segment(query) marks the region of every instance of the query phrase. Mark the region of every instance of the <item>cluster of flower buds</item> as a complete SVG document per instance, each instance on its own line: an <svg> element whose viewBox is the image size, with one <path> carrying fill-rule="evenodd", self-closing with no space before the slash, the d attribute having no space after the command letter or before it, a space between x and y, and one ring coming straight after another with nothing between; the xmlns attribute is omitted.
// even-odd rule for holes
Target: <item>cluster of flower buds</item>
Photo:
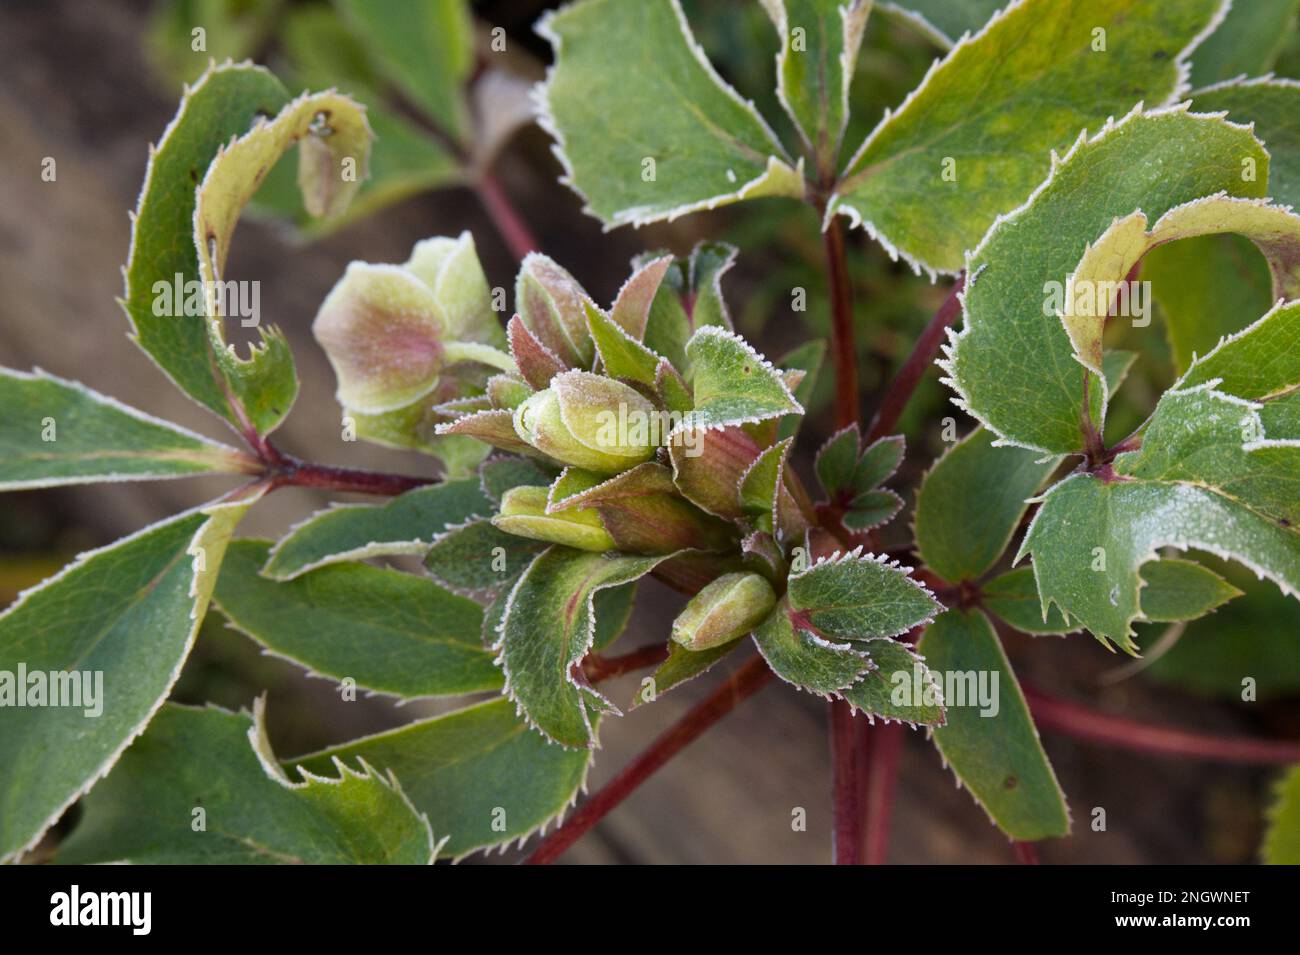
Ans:
<svg viewBox="0 0 1300 955"><path fill-rule="evenodd" d="M381 418L406 435L433 426L438 440L471 439L533 460L554 477L549 486L519 486L505 493L492 523L503 532L578 550L667 557L656 572L688 582L697 593L674 627L674 640L691 651L713 648L744 634L770 611L788 573L790 554L813 521L811 500L785 461L802 408L793 393L806 372L775 368L732 331L717 281L732 259L727 247L701 246L685 261L662 255L643 258L608 310L599 307L568 272L544 255L530 254L522 264L515 287L516 310L503 337L493 318L488 288L468 237L422 242L405 266L353 264L322 307L314 329L339 377L339 400L351 414L366 416L372 438Z"/></svg>

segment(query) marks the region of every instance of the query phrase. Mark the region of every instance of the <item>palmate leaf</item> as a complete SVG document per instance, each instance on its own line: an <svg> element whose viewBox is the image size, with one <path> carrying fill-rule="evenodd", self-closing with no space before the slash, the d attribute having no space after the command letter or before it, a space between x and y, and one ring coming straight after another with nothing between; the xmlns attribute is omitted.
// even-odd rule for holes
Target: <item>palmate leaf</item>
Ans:
<svg viewBox="0 0 1300 955"><path fill-rule="evenodd" d="M267 541L241 540L230 545L213 600L232 625L272 653L336 681L351 679L359 688L407 699L499 690L503 680L481 640L483 609L472 600L450 593L426 578L359 563L336 563L280 583L259 575L269 547Z"/></svg>
<svg viewBox="0 0 1300 955"><path fill-rule="evenodd" d="M828 207L828 215L843 214L866 227L895 257L902 256L916 269L954 273L963 267L963 252L975 246L998 215L1022 202L1049 170L1049 151L1067 146L1083 127L1099 128L1109 116L1125 114L1137 102L1166 103L1180 95L1185 58L1226 7L1224 0L1193 0L1155 4L1124 0L1021 0L1009 5L977 34L956 46L897 110L885 117L849 161ZM1105 52L1097 50L1098 30L1104 31Z"/></svg>
<svg viewBox="0 0 1300 955"><path fill-rule="evenodd" d="M608 0L581 0L545 17L536 28L554 46L555 62L538 94L542 124L557 140L556 152L566 169L566 181L585 199L585 210L611 227L649 223L751 197L770 195L803 197L804 183L801 166L793 167L775 135L754 108L721 80L691 34L678 0L645 0L632 4Z"/></svg>
<svg viewBox="0 0 1300 955"><path fill-rule="evenodd" d="M981 610L949 611L938 617L921 638L918 648L932 669L949 677L948 685L967 698L949 692L944 700L948 721L933 731L933 742L957 777L989 815L992 822L1013 839L1029 841L1067 835L1071 826L1065 799L1041 743L1017 681L994 630ZM989 699L980 700L979 683L984 680Z"/></svg>
<svg viewBox="0 0 1300 955"><path fill-rule="evenodd" d="M630 583L650 572L670 555L643 557L591 553L553 545L531 562L509 593L495 646L506 678L506 691L528 723L553 741L568 747L594 747L596 742L589 708L618 712L608 700L582 681L576 669L595 641L596 615L592 599L602 590Z"/></svg>
<svg viewBox="0 0 1300 955"><path fill-rule="evenodd" d="M1282 305L1196 363L1180 383L1164 395L1145 430L1141 450L1120 454L1113 463L1114 477L1078 472L1048 491L1021 548L1020 557L1031 553L1043 608L1053 601L1103 640L1115 640L1131 650L1132 621L1139 618L1140 566L1155 558L1158 547L1196 548L1241 562L1291 595L1300 590L1300 425L1290 401L1283 396L1260 403L1249 399L1288 395L1300 382L1300 356L1293 347L1269 353L1270 344L1294 335L1300 320L1300 304Z"/></svg>
<svg viewBox="0 0 1300 955"><path fill-rule="evenodd" d="M0 368L0 404L6 411L0 419L0 491L100 481L143 480L219 472L256 474L257 464L241 452L170 423L152 417L75 382L67 381L38 370L26 373Z"/></svg>
<svg viewBox="0 0 1300 955"><path fill-rule="evenodd" d="M777 94L806 143L827 167L834 167L849 110L848 96L864 31L872 6L872 0L768 0L764 0L764 6L776 27L781 45L777 67Z"/></svg>
<svg viewBox="0 0 1300 955"><path fill-rule="evenodd" d="M84 554L58 574L25 593L0 616L0 672L7 676L6 705L0 707L0 805L0 859L8 859L34 845L65 809L112 766L133 738L143 730L176 681L206 610L226 546L237 522L256 497L211 504L148 527L107 547ZM29 690L18 674L28 674L79 673L81 688L97 697L81 706L19 705L13 693Z"/></svg>
<svg viewBox="0 0 1300 955"><path fill-rule="evenodd" d="M1150 113L1133 112L1090 139L1082 135L1064 159L1053 159L1051 174L1030 200L994 226L967 259L969 281L963 297L964 327L951 341L943 364L963 406L1006 443L1057 454L1082 450L1086 418L1099 428L1104 419L1105 389L1098 375L1087 374L1076 360L1070 339L1044 291L1053 283L1062 289L1090 242L1102 234L1117 216L1127 216L1139 207L1155 219L1176 206L1217 192L1254 199L1262 196L1269 157L1249 130L1216 117L1191 114L1182 107ZM1254 168L1260 178L1243 182L1245 168Z"/></svg>
<svg viewBox="0 0 1300 955"><path fill-rule="evenodd" d="M1029 504L1061 459L1020 448L993 445L993 437L985 428L976 428L944 453L923 480L917 499L914 524L917 547L927 567L948 581L974 580L994 565L1005 550Z"/></svg>
<svg viewBox="0 0 1300 955"><path fill-rule="evenodd" d="M459 479L408 491L382 505L353 504L336 506L317 512L296 526L272 548L262 574L276 580L288 580L327 564L382 555L405 554L423 554L438 536L472 518L488 516L494 508L477 477Z"/></svg>
<svg viewBox="0 0 1300 955"><path fill-rule="evenodd" d="M210 864L431 864L437 853L428 818L416 810L395 782L363 763L356 770L337 763L295 784L286 777L267 746L261 700L255 715L167 704L99 786L85 799L85 816L59 850L59 863Z"/></svg>
<svg viewBox="0 0 1300 955"><path fill-rule="evenodd" d="M344 207L366 174L370 135L363 113L352 101L336 94L305 95L292 102L281 83L259 66L226 64L211 68L184 96L177 114L152 153L134 220L123 302L139 345L185 393L238 427L246 420L262 434L271 430L282 420L297 393L297 379L286 340L278 331L261 328L261 341L244 360L226 345L214 286L203 286L202 315L193 313L184 283L223 280L222 269L240 212L276 160L294 143L299 143L299 181L308 210L314 215L331 214Z"/></svg>
<svg viewBox="0 0 1300 955"><path fill-rule="evenodd" d="M332 773L335 758L354 766L363 759L367 764L393 772L417 809L427 815L435 832L448 838L442 851L457 858L478 850L524 840L564 812L585 786L592 751L555 746L520 720L509 700L497 699L287 761L286 766L300 766L313 773Z"/></svg>

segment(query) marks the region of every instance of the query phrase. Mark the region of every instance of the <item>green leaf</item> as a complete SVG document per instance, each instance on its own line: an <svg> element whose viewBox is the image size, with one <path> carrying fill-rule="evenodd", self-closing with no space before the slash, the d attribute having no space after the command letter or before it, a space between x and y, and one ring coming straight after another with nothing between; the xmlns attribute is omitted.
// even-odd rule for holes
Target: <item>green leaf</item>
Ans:
<svg viewBox="0 0 1300 955"><path fill-rule="evenodd" d="M655 353L664 356L688 381L693 375L686 353L686 344L697 329L712 325L731 330L733 326L721 289L721 278L734 265L738 252L735 246L719 242L701 242L696 244L688 258L674 260L663 276L648 314L643 343ZM634 265L653 261L660 253L649 253L634 259Z"/></svg>
<svg viewBox="0 0 1300 955"><path fill-rule="evenodd" d="M435 831L448 837L443 851L458 858L480 849L522 841L564 812L585 785L592 751L553 746L516 716L509 700L497 699L287 761L310 772L327 772L336 758L354 764L359 760L394 773L416 808L427 815Z"/></svg>
<svg viewBox="0 0 1300 955"><path fill-rule="evenodd" d="M939 617L926 631L918 647L930 667L948 677L948 686L957 691L945 694L946 724L933 730L933 739L946 763L998 827L1011 838L1028 841L1067 835L1071 825L1064 797L1041 743L1015 676L989 621L978 609L966 612L950 611ZM992 696L972 691L986 680Z"/></svg>
<svg viewBox="0 0 1300 955"><path fill-rule="evenodd" d="M867 640L871 638L896 636L929 621L942 607L924 585L909 576L910 569L886 560L886 556L874 557L857 549L815 562L805 570L790 574L787 593L790 607L808 627L825 639Z"/></svg>
<svg viewBox="0 0 1300 955"><path fill-rule="evenodd" d="M1247 2L1234 2L1226 12L1224 19L1196 50L1192 58L1190 82L1193 89L1247 75L1258 76L1271 69L1295 26L1296 14L1300 4L1297 0L1247 0Z"/></svg>
<svg viewBox="0 0 1300 955"><path fill-rule="evenodd" d="M764 5L776 27L781 46L777 64L777 95L813 154L828 167L834 168L849 110L849 92L866 23L872 7L872 0L851 0L841 6L840 0L764 0Z"/></svg>
<svg viewBox="0 0 1300 955"><path fill-rule="evenodd" d="M821 340L811 340L785 354L777 363L778 367L784 370L798 370L804 372L804 377L792 390L795 400L806 409L810 407L819 377L826 350L825 342ZM782 439L796 436L804 417L791 415L784 418L779 422L777 438Z"/></svg>
<svg viewBox="0 0 1300 955"><path fill-rule="evenodd" d="M1141 280L1151 282L1152 294L1161 311L1176 373L1184 373L1195 357L1211 350L1221 338L1239 331L1247 317L1261 315L1273 304L1271 275L1266 263L1250 240L1232 234L1187 239L1151 250L1142 261Z"/></svg>
<svg viewBox="0 0 1300 955"><path fill-rule="evenodd" d="M1148 228L1148 218L1141 210L1114 221L1099 238L1092 242L1066 284L1065 307L1058 312L1073 343L1076 357L1084 366L1101 375L1103 351L1102 332L1113 306L1109 292L1094 295L1091 290L1116 289L1149 250L1180 239L1222 233L1238 233L1252 240L1264 255L1273 275L1274 299L1290 299L1300 295L1300 217L1265 200L1247 200L1218 195L1192 200L1165 213Z"/></svg>
<svg viewBox="0 0 1300 955"><path fill-rule="evenodd" d="M469 521L463 526L450 528L436 537L423 562L431 576L444 586L456 592L496 594L513 583L526 567L546 547L542 543L499 530L487 519Z"/></svg>
<svg viewBox="0 0 1300 955"><path fill-rule="evenodd" d="M872 665L867 653L851 644L837 644L826 640L804 626L797 625L787 597L783 599L754 633L753 638L761 654L776 675L803 690L829 698L856 682L871 669Z"/></svg>
<svg viewBox="0 0 1300 955"><path fill-rule="evenodd" d="M1225 83L1198 91L1193 97L1193 107L1200 112L1228 111L1228 119L1241 123L1253 123L1255 134L1265 143L1270 155L1268 194L1278 204L1294 206L1300 204L1300 80L1262 77ZM1297 6L1296 0L1287 0L1293 9ZM1239 10L1245 5L1235 4L1233 10Z"/></svg>
<svg viewBox="0 0 1300 955"><path fill-rule="evenodd" d="M709 430L754 423L788 414L803 414L803 408L795 399L778 370L739 336L718 326L706 326L695 333L687 344L686 351L694 373L694 409L675 430L694 428Z"/></svg>
<svg viewBox="0 0 1300 955"><path fill-rule="evenodd" d="M363 763L358 771L337 764L294 784L283 774L267 744L261 700L254 715L168 704L161 709L146 733L129 748L106 778L85 800L85 816L58 852L59 863L210 864L431 864L437 851L427 818L413 807L396 783Z"/></svg>
<svg viewBox="0 0 1300 955"><path fill-rule="evenodd" d="M941 695L935 690L934 676L907 646L889 639L873 639L837 644L812 631L804 615L791 610L788 600L784 598L752 637L770 668L782 679L806 691L829 698L842 699L871 717L930 725L943 723L944 717ZM910 690L915 680L918 696L895 697L894 688L904 682Z"/></svg>
<svg viewBox="0 0 1300 955"><path fill-rule="evenodd" d="M370 175L347 210L327 219L315 219L306 213L296 181L296 162L288 156L276 163L250 205L250 214L269 215L292 221L306 239L316 239L422 191L461 183L465 175L459 161L445 146L413 122L386 106L380 91L386 84L377 74L361 40L329 6L294 6L287 14L278 37L290 65L294 88L321 89L334 87L366 104L368 119L380 146L372 156Z"/></svg>
<svg viewBox="0 0 1300 955"><path fill-rule="evenodd" d="M633 381L654 387L656 383L656 374L661 358L643 345L619 325L590 303L585 303L589 330L603 366L603 373L611 377Z"/></svg>
<svg viewBox="0 0 1300 955"><path fill-rule="evenodd" d="M965 34L978 31L996 11L1007 5L1008 0L884 0L877 5L880 9L893 14L914 25L944 48L950 47Z"/></svg>
<svg viewBox="0 0 1300 955"><path fill-rule="evenodd" d="M283 0L165 0L153 7L144 38L144 51L152 66L174 86L195 80L213 61L240 60L249 57L266 41L282 11ZM196 51L193 30L200 26L205 30L203 49Z"/></svg>
<svg viewBox="0 0 1300 955"><path fill-rule="evenodd" d="M459 0L334 0L351 28L371 53L378 68L402 93L423 110L446 132L464 142L469 134L469 118L461 88L473 68L474 58L472 21L467 2Z"/></svg>
<svg viewBox="0 0 1300 955"><path fill-rule="evenodd" d="M1293 626L1295 603L1270 583L1260 581L1245 569L1228 566L1225 570L1244 594L1209 616L1190 623L1175 646L1148 666L1143 674L1157 683L1177 687L1198 695L1241 702L1247 679L1261 702L1284 699L1300 692L1300 634ZM1145 629L1140 627L1139 644L1149 649Z"/></svg>
<svg viewBox="0 0 1300 955"><path fill-rule="evenodd" d="M0 760L0 806L0 859L8 859L35 845L62 812L110 768L166 698L188 654L205 612L228 539L252 499L212 504L148 527L105 548L85 553L58 574L26 592L0 616ZM65 703L81 694L80 705L34 705L34 691L52 686L48 675L55 672L79 675L78 681L63 684Z"/></svg>
<svg viewBox="0 0 1300 955"><path fill-rule="evenodd" d="M949 582L976 579L993 566L1005 550L1028 507L1028 502L1058 465L1061 459L1014 447L995 445L989 430L978 427L944 453L923 480L917 499L914 526L918 550L926 566Z"/></svg>
<svg viewBox="0 0 1300 955"><path fill-rule="evenodd" d="M406 699L464 694L499 689L503 681L481 639L483 609L474 601L448 592L423 577L359 563L337 563L280 583L259 575L270 545L267 541L241 540L230 545L213 600L232 625L274 654L336 681L351 679L357 687Z"/></svg>
<svg viewBox="0 0 1300 955"><path fill-rule="evenodd" d="M491 513L492 505L476 478L465 478L407 491L383 505L351 504L339 505L317 512L295 527L274 546L262 574L272 579L288 580L327 564L389 554L423 554L435 540L449 529L474 517L484 517Z"/></svg>
<svg viewBox="0 0 1300 955"><path fill-rule="evenodd" d="M1291 767L1275 786L1275 801L1268 813L1268 827L1262 848L1262 857L1265 864L1276 865L1300 865L1300 767Z"/></svg>
<svg viewBox="0 0 1300 955"><path fill-rule="evenodd" d="M480 469L480 483L483 491L491 500L499 504L501 499L509 489L519 486L549 486L555 478L555 472L550 469L544 470L535 462L525 458L510 456L492 458L485 462Z"/></svg>
<svg viewBox="0 0 1300 955"><path fill-rule="evenodd" d="M1184 59L1224 6L1220 0L1135 5L1132 0L1022 0L995 17L976 35L957 45L895 112L887 114L847 164L827 212L844 214L865 227L896 258L901 254L915 269L955 273L963 267L963 251L974 247L999 215L1021 203L1049 170L1049 151L1067 146L1083 127L1097 128L1142 100L1156 104L1171 102L1179 95ZM1105 52L1096 50L1097 30L1104 30Z"/></svg>
<svg viewBox="0 0 1300 955"><path fill-rule="evenodd" d="M1064 160L1054 160L1051 174L1027 204L999 222L967 258L968 282L963 298L964 327L949 345L944 366L963 406L1007 443L1054 453L1079 452L1084 445L1085 410L1096 428L1103 420L1106 394L1098 376L1084 374L1047 290L1060 288L1078 264L1088 243L1103 233L1117 216L1127 216L1138 207L1154 218L1183 203L1222 191L1232 196L1260 197L1264 183L1241 180L1245 162L1263 176L1269 156L1249 131L1216 117L1191 114L1181 107L1154 113L1133 112L1091 139L1081 136ZM1036 5L1026 2L1015 9L1024 10Z"/></svg>
<svg viewBox="0 0 1300 955"><path fill-rule="evenodd" d="M1170 557L1146 564L1141 573L1146 583L1141 591L1140 602L1145 619L1155 622L1171 622L1196 619L1212 611L1242 593L1213 571L1193 562ZM1065 634L1079 629L1067 622L1059 607L1052 605L1044 618L1032 567L1020 567L990 581L982 587L983 607L1016 629L1029 634Z"/></svg>
<svg viewBox="0 0 1300 955"><path fill-rule="evenodd" d="M634 5L609 0L581 0L546 16L536 28L554 48L555 62L540 93L541 123L557 140L557 153L566 169L566 182L585 199L584 210L611 226L647 224L746 198L770 195L802 197L805 191L801 164L792 168L781 145L759 114L715 73L690 31L678 0L642 0Z"/></svg>
<svg viewBox="0 0 1300 955"><path fill-rule="evenodd" d="M1045 616L1042 608L1032 567L1024 566L1000 575L982 586L982 606L995 616L1022 633L1037 635L1061 635L1077 631L1080 627L1071 625L1056 605L1049 607Z"/></svg>
<svg viewBox="0 0 1300 955"><path fill-rule="evenodd" d="M1173 622L1193 620L1213 611L1243 593L1214 572L1195 562L1172 558L1166 558L1144 566L1142 573L1145 583L1140 599L1143 617L1154 622Z"/></svg>
<svg viewBox="0 0 1300 955"><path fill-rule="evenodd" d="M841 519L844 526L851 531L864 532L880 526L892 520L902 509L904 503L899 494L887 489L866 492L855 497L850 506Z"/></svg>
<svg viewBox="0 0 1300 955"><path fill-rule="evenodd" d="M745 643L742 637L728 643L701 650L690 650L674 642L669 642L669 655L651 675L652 685L639 688L628 708L633 710L644 703L653 702L668 691L707 673L715 664Z"/></svg>
<svg viewBox="0 0 1300 955"><path fill-rule="evenodd" d="M299 180L308 209L316 216L342 210L366 174L370 134L363 112L347 98L331 93L303 96L291 102L283 86L265 70L254 66L226 64L209 70L183 98L179 111L151 156L135 217L123 302L139 345L185 393L238 427L245 418L262 434L272 430L285 416L297 392L297 380L286 340L276 329L260 328L261 340L244 359L225 343L220 299L230 299L222 271L239 214L275 161L295 142L299 143ZM240 321L258 320L250 313Z"/></svg>
<svg viewBox="0 0 1300 955"><path fill-rule="evenodd" d="M1266 434L1258 405L1201 385L1167 391L1147 426L1141 450L1118 455L1113 464L1116 479L1109 480L1077 472L1048 491L1018 555L1032 554L1043 606L1053 601L1104 641L1111 638L1131 650L1132 621L1139 618L1140 566L1155 558L1158 547L1196 548L1239 561L1293 595L1300 587L1300 497L1295 486L1300 470L1300 442L1295 434ZM1216 353L1221 367L1231 367L1233 353L1250 354L1249 345L1281 312L1276 311ZM1261 376L1245 373L1245 379L1275 380L1276 364ZM1194 364L1188 377L1198 374Z"/></svg>
<svg viewBox="0 0 1300 955"><path fill-rule="evenodd" d="M875 666L856 683L840 691L840 696L854 708L863 712L872 720L877 717L890 721L906 722L914 727L918 725L934 726L944 724L946 717L937 676L909 646L891 639L882 638L855 643L854 648L863 648Z"/></svg>
<svg viewBox="0 0 1300 955"><path fill-rule="evenodd" d="M618 712L597 690L577 681L573 671L593 645L595 634L594 596L601 590L635 581L658 565L665 557L610 556L553 546L537 557L521 576L510 594L496 645L510 698L516 703L527 722L553 741L568 747L594 747L595 739L589 707Z"/></svg>
<svg viewBox="0 0 1300 955"><path fill-rule="evenodd" d="M256 473L257 464L241 452L127 406L78 383L58 378L38 369L29 374L0 367L0 404L6 411L0 419L0 491L100 481L145 480L218 472Z"/></svg>

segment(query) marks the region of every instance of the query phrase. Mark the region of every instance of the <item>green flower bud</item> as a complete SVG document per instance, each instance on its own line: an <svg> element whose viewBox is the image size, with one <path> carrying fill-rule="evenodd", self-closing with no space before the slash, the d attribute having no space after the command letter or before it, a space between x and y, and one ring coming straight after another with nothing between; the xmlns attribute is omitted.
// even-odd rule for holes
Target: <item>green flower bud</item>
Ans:
<svg viewBox="0 0 1300 955"><path fill-rule="evenodd" d="M728 573L712 581L691 599L673 623L672 639L688 650L699 651L722 645L748 634L766 618L776 602L776 595L767 580L757 574L747 573Z"/></svg>
<svg viewBox="0 0 1300 955"><path fill-rule="evenodd" d="M587 325L585 305L591 300L576 280L564 269L544 254L532 253L525 257L516 280L516 309L525 325L545 346L570 368L591 367L596 352Z"/></svg>
<svg viewBox="0 0 1300 955"><path fill-rule="evenodd" d="M510 489L502 498L499 514L491 520L494 525L505 532L532 539L560 544L586 551L601 552L614 549L614 541L606 531L597 513L593 510L578 508L551 514L546 513L548 489L544 487L523 486Z"/></svg>
<svg viewBox="0 0 1300 955"><path fill-rule="evenodd" d="M416 244L405 267L429 287L442 311L448 338L460 341L483 343L504 348L506 340L501 323L492 306L492 293L478 257L472 235L466 231L455 239L441 236L422 240Z"/></svg>
<svg viewBox="0 0 1300 955"><path fill-rule="evenodd" d="M656 407L637 391L621 382L588 372L570 371L553 377L550 387L533 395L517 407L514 417L515 429L521 439L556 461L605 474L616 474L653 458L664 429Z"/></svg>

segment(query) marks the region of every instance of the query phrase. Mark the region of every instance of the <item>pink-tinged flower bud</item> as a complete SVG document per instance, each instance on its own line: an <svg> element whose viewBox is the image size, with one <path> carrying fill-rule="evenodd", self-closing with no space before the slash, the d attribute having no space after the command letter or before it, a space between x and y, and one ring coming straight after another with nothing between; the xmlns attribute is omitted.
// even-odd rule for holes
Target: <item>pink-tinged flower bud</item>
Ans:
<svg viewBox="0 0 1300 955"><path fill-rule="evenodd" d="M531 396L516 408L514 419L515 429L521 439L556 461L605 474L615 474L649 460L653 457L665 430L656 407L636 390L618 381L587 372L571 371L554 377L550 387Z"/></svg>
<svg viewBox="0 0 1300 955"><path fill-rule="evenodd" d="M698 651L722 645L746 635L765 619L776 603L776 595L768 581L761 576L750 573L728 573L711 582L692 598L673 623L672 640L689 650Z"/></svg>
<svg viewBox="0 0 1300 955"><path fill-rule="evenodd" d="M578 508L552 514L547 513L548 489L544 487L522 486L508 490L502 498L499 514L492 518L492 523L499 529L511 534L537 540L560 544L582 550L600 552L613 549L615 545L595 511Z"/></svg>
<svg viewBox="0 0 1300 955"><path fill-rule="evenodd" d="M313 324L313 333L333 366L338 380L337 397L342 407L373 415L403 407L433 390L444 362L445 322L431 289L401 266L353 262L322 304Z"/></svg>
<svg viewBox="0 0 1300 955"><path fill-rule="evenodd" d="M576 280L564 269L545 255L533 253L525 257L516 280L516 309L528 329L569 368L591 368L595 355L594 345L588 331L585 306L591 300Z"/></svg>

